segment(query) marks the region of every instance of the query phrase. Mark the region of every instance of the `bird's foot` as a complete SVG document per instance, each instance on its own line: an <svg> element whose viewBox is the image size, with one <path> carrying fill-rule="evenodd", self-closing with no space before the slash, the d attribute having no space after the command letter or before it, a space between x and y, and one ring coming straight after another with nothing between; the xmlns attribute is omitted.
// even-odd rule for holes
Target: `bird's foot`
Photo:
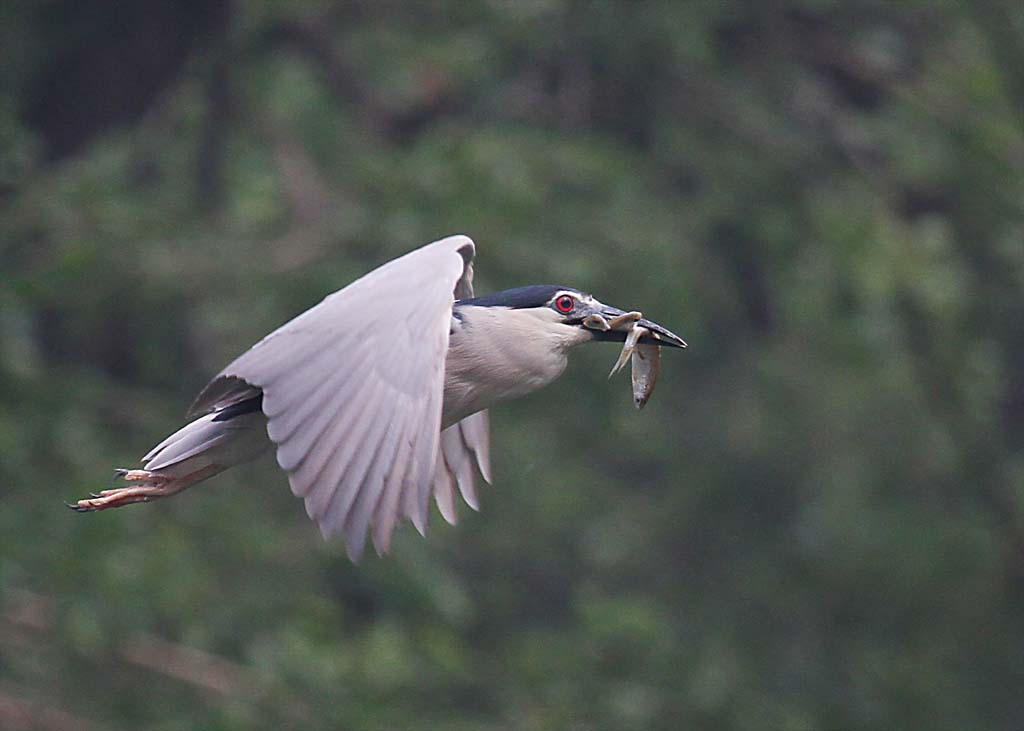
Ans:
<svg viewBox="0 0 1024 731"><path fill-rule="evenodd" d="M90 512L119 507L129 504L140 502L146 502L152 499L165 496L167 493L164 486L134 485L133 486L104 490L98 493L91 493L89 498L81 499L74 503L65 503L67 507L78 512Z"/></svg>
<svg viewBox="0 0 1024 731"><path fill-rule="evenodd" d="M131 470L121 469L115 470L115 479L123 479L134 484L127 486L104 490L97 493L89 493L90 497L71 503L65 503L67 507L78 512L91 512L120 507L130 504L149 501L175 494L220 470L214 464L182 477L172 477L141 469Z"/></svg>

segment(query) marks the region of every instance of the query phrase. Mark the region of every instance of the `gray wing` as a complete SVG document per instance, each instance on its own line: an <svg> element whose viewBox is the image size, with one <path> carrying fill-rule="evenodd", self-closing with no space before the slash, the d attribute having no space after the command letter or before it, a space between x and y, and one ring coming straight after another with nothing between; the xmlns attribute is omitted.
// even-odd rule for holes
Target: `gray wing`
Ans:
<svg viewBox="0 0 1024 731"><path fill-rule="evenodd" d="M476 491L474 463L488 484L492 482L490 460L488 411L480 411L447 428L441 433L440 450L435 467L434 492L438 507L445 520L454 525L457 521L455 493L456 487L467 504L475 510L479 510L479 499Z"/></svg>
<svg viewBox="0 0 1024 731"><path fill-rule="evenodd" d="M359 560L369 531L379 553L387 550L398 517L408 518L424 533L441 443L441 421L444 373L453 301L471 291L474 243L466 236L453 236L422 247L367 274L267 336L225 368L197 399L192 412L203 413L235 401L255 387L263 392L262 408L268 419L268 434L276 446L278 464L287 472L292 491L304 499L308 515L317 522L324 536L343 534L350 558ZM478 455L487 455L486 414L469 431Z"/></svg>
<svg viewBox="0 0 1024 731"><path fill-rule="evenodd" d="M479 510L479 501L476 489L474 464L488 484L492 482L491 472L488 411L484 410L469 416L441 432L439 453L436 458L433 488L436 502L442 515L447 522L453 525L457 523L455 492L456 486L467 504L474 510ZM469 277L461 280L455 291L455 299L466 299L474 297L471 272Z"/></svg>

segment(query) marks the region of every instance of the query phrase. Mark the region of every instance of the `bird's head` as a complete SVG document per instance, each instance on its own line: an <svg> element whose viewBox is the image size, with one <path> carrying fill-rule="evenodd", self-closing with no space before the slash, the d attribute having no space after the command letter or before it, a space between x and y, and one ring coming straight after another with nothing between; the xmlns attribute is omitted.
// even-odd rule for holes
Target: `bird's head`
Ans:
<svg viewBox="0 0 1024 731"><path fill-rule="evenodd" d="M680 348L688 347L686 342L666 328L641 316L601 302L591 295L575 288L557 285L531 285L498 292L485 296L459 301L460 306L494 307L515 310L524 315L530 315L535 322L534 328L546 328L573 333L572 342L599 341L625 342L628 332L628 323L635 323L648 331L638 342Z"/></svg>

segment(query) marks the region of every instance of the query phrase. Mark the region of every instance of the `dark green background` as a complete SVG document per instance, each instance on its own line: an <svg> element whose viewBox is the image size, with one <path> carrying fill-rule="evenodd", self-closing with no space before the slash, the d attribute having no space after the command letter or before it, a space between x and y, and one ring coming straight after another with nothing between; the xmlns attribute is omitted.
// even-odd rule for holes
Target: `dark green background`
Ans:
<svg viewBox="0 0 1024 731"><path fill-rule="evenodd" d="M1018 2L822 0L687 2L468 1L464 2L47 2L11 0L0 16L0 728L301 729L1021 729L1024 718L1024 21ZM617 347L583 347L558 384L493 413L496 483L454 529L436 519L426 541L404 527L390 556L350 566L340 543L324 543L270 458L239 469L167 502L82 517L61 504L105 485L114 466L128 466L180 422L205 379L263 334L367 270L420 244L458 231L477 240L477 292L536 282L572 284L623 308L637 308L690 340L690 350L666 352L660 385L645 412L632 409L628 376L605 380Z"/></svg>

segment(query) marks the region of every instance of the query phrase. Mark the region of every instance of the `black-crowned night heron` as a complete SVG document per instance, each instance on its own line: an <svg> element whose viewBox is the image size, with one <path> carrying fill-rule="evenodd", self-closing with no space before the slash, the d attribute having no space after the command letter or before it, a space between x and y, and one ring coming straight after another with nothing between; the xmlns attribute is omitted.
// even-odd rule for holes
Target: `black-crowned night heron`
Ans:
<svg viewBox="0 0 1024 731"><path fill-rule="evenodd" d="M536 284L474 298L472 288L474 242L458 234L427 245L377 268L271 333L221 371L200 394L189 412L195 419L152 449L142 460L143 469L116 471L129 485L100 492L69 507L86 513L172 495L239 463L253 459L273 443L278 462L325 537L342 533L350 558L360 559L369 530L378 553L386 552L398 517L409 518L422 534L427 524L431 494L448 523L456 520L455 488L472 508L478 509L474 470L491 483L487 408L529 393L553 381L565 368L569 348L593 340L626 341L627 331L607 326L609 322L629 320L636 341L685 348L683 340L659 325L604 304L577 288Z"/></svg>

